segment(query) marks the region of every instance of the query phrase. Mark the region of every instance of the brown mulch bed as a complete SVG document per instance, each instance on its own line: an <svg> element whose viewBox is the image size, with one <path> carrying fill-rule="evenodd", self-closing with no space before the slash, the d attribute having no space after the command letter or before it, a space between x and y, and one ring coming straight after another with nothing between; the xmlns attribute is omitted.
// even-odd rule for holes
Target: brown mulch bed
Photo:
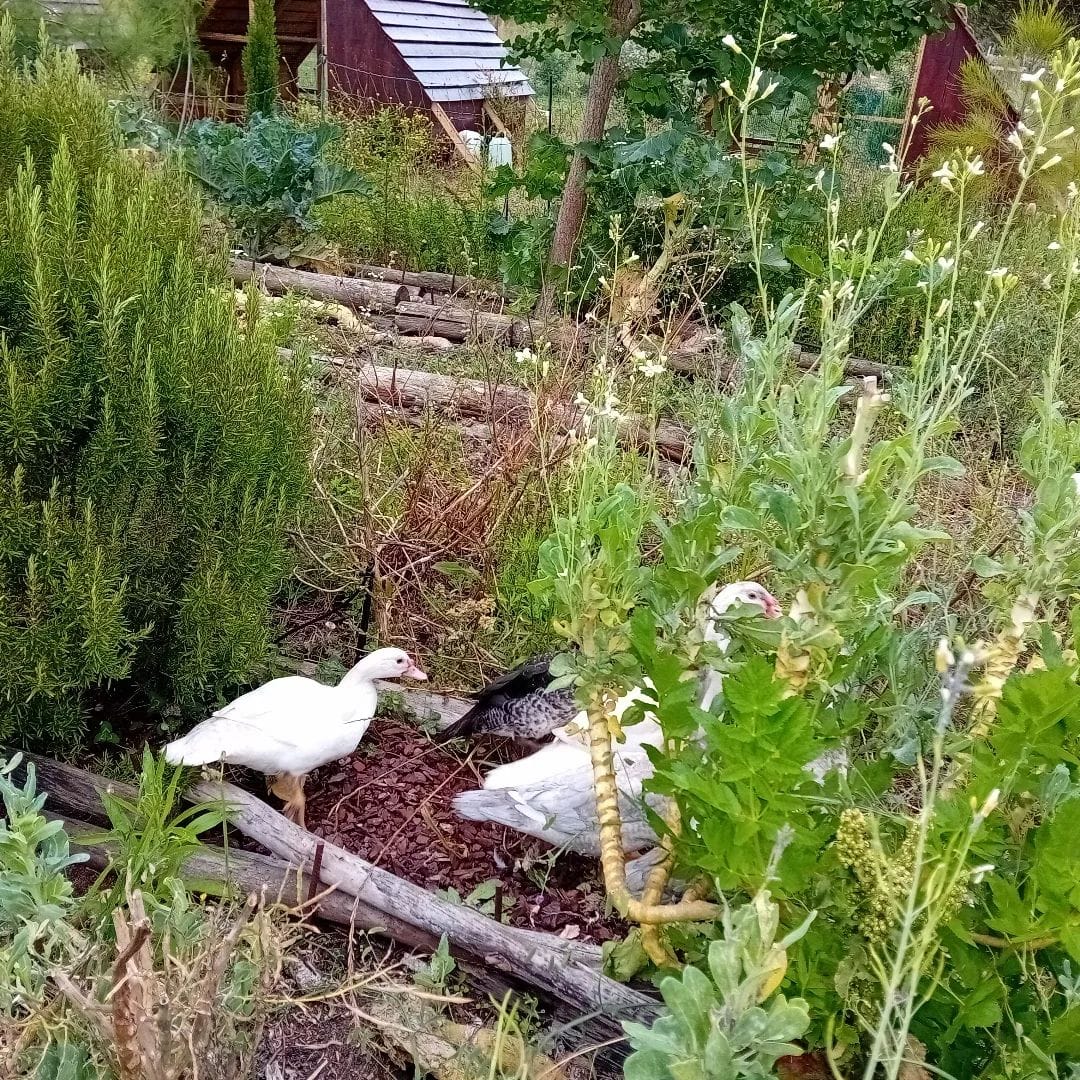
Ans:
<svg viewBox="0 0 1080 1080"><path fill-rule="evenodd" d="M309 830L408 880L434 891L453 889L463 899L480 886L474 906L513 925L601 942L624 936L627 927L607 910L597 860L563 853L554 861L551 846L498 825L461 820L450 805L455 794L478 786L494 757L502 760L522 755L521 749L476 741L467 756L436 745L415 726L397 719L376 718L355 755L312 773L307 782L307 825Z"/></svg>

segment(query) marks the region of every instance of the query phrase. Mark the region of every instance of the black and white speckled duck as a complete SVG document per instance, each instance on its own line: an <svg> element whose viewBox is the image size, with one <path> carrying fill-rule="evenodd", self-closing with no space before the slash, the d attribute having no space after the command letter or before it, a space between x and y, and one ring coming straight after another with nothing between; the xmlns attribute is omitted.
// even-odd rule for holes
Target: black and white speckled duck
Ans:
<svg viewBox="0 0 1080 1080"><path fill-rule="evenodd" d="M570 723L578 711L571 688L547 692L552 679L549 667L552 656L541 656L530 660L497 678L475 694L475 703L464 715L435 735L435 741L442 742L455 738L484 734L527 740L543 739L556 729Z"/></svg>
<svg viewBox="0 0 1080 1080"><path fill-rule="evenodd" d="M549 666L553 656L535 657L495 679L475 695L475 704L459 719L440 731L434 738L441 743L455 738L486 734L524 740L541 740L574 721L580 712L571 689L547 691L552 679ZM768 619L780 615L780 608L774 597L756 582L742 581L727 585L706 602L703 614L703 630L706 638L725 652L729 644L728 636L713 625L714 618L738 602L761 608ZM719 691L722 676L714 672L708 672L702 706L707 709Z"/></svg>

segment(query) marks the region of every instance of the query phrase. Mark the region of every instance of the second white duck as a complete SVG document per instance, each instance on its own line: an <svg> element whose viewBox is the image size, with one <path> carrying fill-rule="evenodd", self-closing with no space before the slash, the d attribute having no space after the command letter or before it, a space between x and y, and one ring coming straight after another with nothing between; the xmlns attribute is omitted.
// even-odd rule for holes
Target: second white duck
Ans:
<svg viewBox="0 0 1080 1080"><path fill-rule="evenodd" d="M482 789L460 793L454 800L455 810L465 819L498 823L550 842L553 846L599 856L599 836L586 717L582 711L570 725L553 731L554 741L528 757L496 768L485 777ZM642 720L625 728L625 742L613 746L613 763L620 800L624 852L637 852L656 842L656 835L647 819L642 787L653 771L646 747L661 745L664 734L654 716L648 711ZM724 651L730 644L729 638L715 627L715 618L740 602L757 608L768 618L780 616L780 605L773 596L756 582L744 581L725 586L707 606L705 637ZM648 701L646 692L634 688L616 702L612 712L619 719L634 701ZM709 671L706 679L705 696L710 704L722 685L719 673Z"/></svg>

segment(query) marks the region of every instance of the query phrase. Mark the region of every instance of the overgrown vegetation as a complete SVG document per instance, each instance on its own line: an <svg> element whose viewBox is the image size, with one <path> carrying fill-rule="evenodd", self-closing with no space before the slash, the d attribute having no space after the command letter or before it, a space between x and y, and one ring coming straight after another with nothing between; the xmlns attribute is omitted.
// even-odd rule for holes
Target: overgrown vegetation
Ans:
<svg viewBox="0 0 1080 1080"><path fill-rule="evenodd" d="M617 120L572 143L542 129L517 148L516 165L482 177L447 163L426 119L396 110L278 108L272 4L258 0L246 60L248 120L167 123L136 99L114 110L73 58L2 24L0 67L0 738L66 744L85 738L101 704L110 737L128 739L121 702L155 725L261 677L279 646L329 669L376 642L406 645L444 687L476 686L509 663L561 646L552 670L587 712L607 897L633 929L604 952L612 975L652 979L665 1005L654 1024L628 1026L627 1076L639 1080L817 1075L869 1080L1068 1078L1080 1071L1080 900L1073 847L1080 822L1080 379L1076 376L1080 223L1076 144L1080 43L1057 10L1023 6L1003 43L1015 80L969 63L963 76L967 121L939 128L916 187L890 144L872 152L835 126L835 97L853 70L885 67L943 18L943 5L922 0L809 12L789 4L709 9L497 5L540 27L525 43L553 79L573 59L614 103ZM225 808L180 806L181 779L146 750L135 796L103 795L108 826L91 840L109 853L107 873L77 895L68 831L45 816L32 769L10 761L0 773L7 819L0 830L0 1072L41 1076L126 1076L189 1077L204 1060L228 1075L249 1067L290 932L277 910L194 902L181 878ZM530 346L474 345L445 355L409 352L349 311L341 335L358 364L436 367L518 393L475 424L364 392L347 362L310 372L295 358L320 327L296 323L318 309L282 302L271 319L253 287L240 302L206 236L226 234L247 256L380 264L503 277L524 313L545 292L588 329L573 346L558 323ZM661 729L646 782L659 851L643 892L628 886L610 750L644 710L611 717L612 700L642 686ZM762 579L787 611L777 623L724 615L725 652L700 631L699 608L723 580ZM537 1078L561 1067L527 1049L520 1013L504 1005L492 1043L469 1045L470 1073ZM656 421L676 423L691 450L679 468L657 454ZM484 914L508 917L492 880L458 898ZM388 1032L436 1011L425 1004L395 1017L369 1012L362 1020ZM421 978L440 991L454 966L445 943ZM709 664L724 674L722 692L703 707L699 674ZM758 148L795 117L801 144ZM869 358L889 367L852 385L848 364ZM122 148L151 136L162 156L147 163ZM792 360L804 344L819 354L811 371ZM277 601L285 631L270 641ZM436 1016L448 1042L462 1032Z"/></svg>
<svg viewBox="0 0 1080 1080"><path fill-rule="evenodd" d="M277 107L279 71L281 60L277 41L275 7L273 0L253 0L250 10L250 19L242 59L245 89L245 106L249 123L258 116L267 117L274 113Z"/></svg>
<svg viewBox="0 0 1080 1080"><path fill-rule="evenodd" d="M246 327L238 324L219 259L203 253L199 205L173 170L150 172L123 154L104 99L70 54L51 53L24 70L13 56L11 24L5 21L0 46L0 189L0 358L4 371L0 421L2 551L0 637L4 654L2 735L61 743L84 735L88 709L101 694L127 686L145 706L194 702L257 676L268 659L269 605L291 566L285 531L295 523L306 493L310 414L300 369L281 365L266 325L253 313Z"/></svg>

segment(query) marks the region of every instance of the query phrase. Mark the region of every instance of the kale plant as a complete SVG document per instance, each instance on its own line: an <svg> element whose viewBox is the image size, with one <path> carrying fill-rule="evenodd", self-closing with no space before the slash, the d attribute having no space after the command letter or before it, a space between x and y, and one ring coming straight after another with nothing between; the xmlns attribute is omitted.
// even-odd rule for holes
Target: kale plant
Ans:
<svg viewBox="0 0 1080 1080"><path fill-rule="evenodd" d="M337 195L367 195L370 186L357 172L327 159L324 152L341 131L335 124L300 125L286 116L257 114L244 127L212 120L198 121L190 131L185 152L187 168L232 221L249 256L256 258L266 254L287 224L307 233L317 228L312 213L316 206Z"/></svg>

